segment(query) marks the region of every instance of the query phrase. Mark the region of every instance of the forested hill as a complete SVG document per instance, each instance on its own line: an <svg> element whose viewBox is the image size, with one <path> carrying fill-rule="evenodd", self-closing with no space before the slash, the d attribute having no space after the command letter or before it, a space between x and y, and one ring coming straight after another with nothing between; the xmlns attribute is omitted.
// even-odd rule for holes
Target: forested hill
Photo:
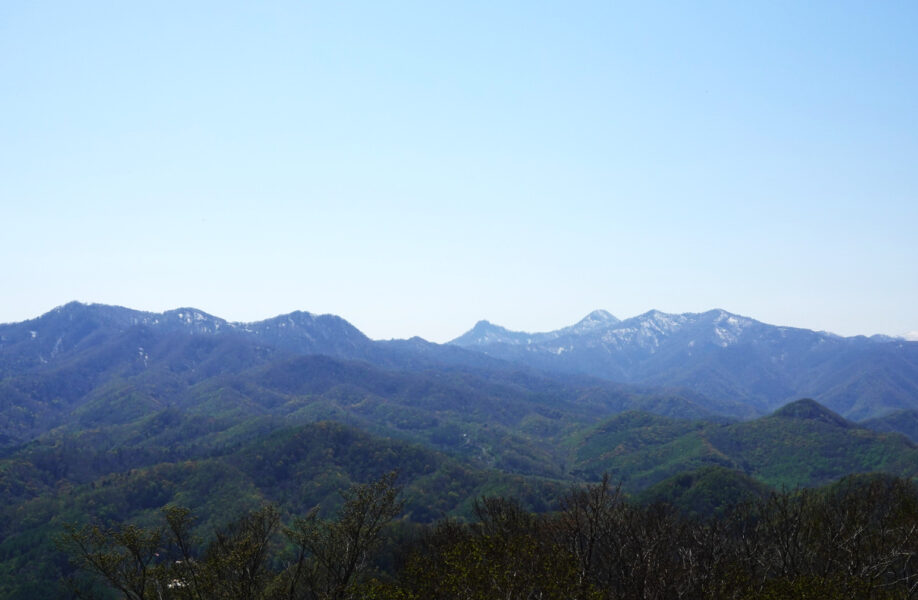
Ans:
<svg viewBox="0 0 918 600"><path fill-rule="evenodd" d="M681 473L709 466L722 467L739 472L770 486L791 488L826 484L849 474L867 472L884 472L907 477L918 477L918 447L902 434L877 432L848 421L812 400L806 399L788 404L769 416L746 422L720 423L681 420L637 412L627 412L610 418L573 436L573 471L583 478L595 480L606 472L630 490L639 491Z"/></svg>
<svg viewBox="0 0 918 600"><path fill-rule="evenodd" d="M217 431L212 420L170 413L139 423L136 427L99 430L35 442L0 461L0 499L0 598L62 598L59 582L67 569L55 543L67 523L152 521L163 506L178 505L192 509L199 517L198 527L202 534L270 501L287 514L306 514L313 506L321 505L327 515L341 503L339 492L354 483L372 480L397 469L406 500L404 518L414 522L427 522L449 515L468 515L474 498L494 493L521 498L531 508L542 512L555 504L565 484L475 467L420 445L382 438L337 423L321 422L292 427L270 420L248 421L229 430Z"/></svg>

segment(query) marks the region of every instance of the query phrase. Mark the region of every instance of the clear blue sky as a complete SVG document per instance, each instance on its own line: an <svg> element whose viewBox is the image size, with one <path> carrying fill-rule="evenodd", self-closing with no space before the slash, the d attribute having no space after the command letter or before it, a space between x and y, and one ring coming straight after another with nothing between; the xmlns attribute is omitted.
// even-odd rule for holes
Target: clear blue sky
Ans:
<svg viewBox="0 0 918 600"><path fill-rule="evenodd" d="M232 320L255 320L298 309L339 314L374 338L420 336L436 341L450 340L484 318L518 330L546 330L569 324L598 307L624 318L655 308L674 313L718 307L773 323L852 334L918 331L918 6L917 2L365 2L53 2L6 0L0 12L0 323L27 319L73 299L156 311L189 305Z"/></svg>

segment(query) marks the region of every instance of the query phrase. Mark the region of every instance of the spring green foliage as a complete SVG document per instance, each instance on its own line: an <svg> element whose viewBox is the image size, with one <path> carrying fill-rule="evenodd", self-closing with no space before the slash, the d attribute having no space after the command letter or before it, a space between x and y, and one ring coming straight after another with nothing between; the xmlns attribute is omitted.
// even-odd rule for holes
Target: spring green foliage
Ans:
<svg viewBox="0 0 918 600"><path fill-rule="evenodd" d="M688 515L700 518L711 516L723 516L730 507L760 499L768 495L771 489L741 472L718 466L709 466L674 476L639 493L634 498L643 504L663 503L673 506Z"/></svg>
<svg viewBox="0 0 918 600"><path fill-rule="evenodd" d="M875 471L903 475L918 473L918 448L902 435L881 433L861 428L810 400L801 400L790 404L770 416L746 422L724 423L705 421L684 421L639 413L625 413L611 418L579 435L573 447L572 471L587 479L596 480L607 471L630 491L639 491L674 476L706 466L718 466L740 471L765 484L777 487L789 487L823 485L850 474Z"/></svg>
<svg viewBox="0 0 918 600"><path fill-rule="evenodd" d="M147 529L133 525L69 527L60 542L78 568L95 576L119 596L128 600L186 600L290 599L343 600L355 597L355 590L368 566L368 556L378 546L382 529L402 510L393 472L374 482L356 486L343 493L343 504L335 520L319 519L317 509L282 530L293 551L277 545L281 516L275 507L267 505L245 515L230 525L217 531L202 551L191 533L192 517L186 509L171 507L162 512L165 524ZM91 595L91 590L73 584L74 594Z"/></svg>
<svg viewBox="0 0 918 600"><path fill-rule="evenodd" d="M210 532L265 503L273 503L284 515L304 515L317 503L330 513L342 504L338 491L399 468L405 487L405 516L414 523L428 523L446 516L472 517L474 498L485 495L517 497L528 511L549 512L572 480L599 479L604 468L631 493L644 502L667 501L689 515L722 514L731 504L767 493L769 487L825 484L851 473L879 471L908 476L918 471L918 450L902 436L865 431L812 403L802 402L770 417L743 423L687 421L639 413L624 413L584 432L569 435L552 454L569 465L556 479L528 476L506 469L523 437L502 437L494 427L494 445L484 447L504 469L488 467L488 461L472 460L463 452L446 453L403 440L379 437L341 424L323 422L295 425L270 417L237 422L225 417L205 417L170 408L131 423L50 436L24 446L0 460L0 598L56 598L63 593L47 581L57 581L68 568L54 553L52 539L64 522L82 524L91 518L106 526L122 521L151 525L163 506L187 506L197 515L196 534ZM453 430L444 429L445 439L463 429L453 421ZM441 428L451 422L442 417Z"/></svg>
<svg viewBox="0 0 918 600"><path fill-rule="evenodd" d="M165 524L146 528L133 525L71 528L63 539L73 561L118 597L134 600L204 598L226 599L395 600L488 600L493 599L640 600L737 598L744 600L849 598L875 600L914 598L918 592L918 490L910 481L882 476L854 477L821 489L769 494L734 506L714 518L702 519L685 515L664 504L634 505L606 478L596 484L571 489L555 513L533 514L514 500L500 497L479 498L471 523L443 520L414 535L395 539L395 530L387 526L402 510L393 473L349 490L335 518L322 520L314 510L282 528L278 511L269 505L245 515L203 546L190 535L192 519L187 510L171 508L164 512ZM377 567L382 545L401 558L385 572Z"/></svg>
<svg viewBox="0 0 918 600"><path fill-rule="evenodd" d="M305 515L314 505L322 505L322 519L342 506L340 490L375 479L398 467L403 476L406 517L416 522L432 521L448 514L471 514L472 499L483 494L510 494L524 499L528 508L545 511L563 491L564 484L478 468L419 445L376 437L340 424L323 422L265 432L258 428L239 431L225 448L194 459L163 462L121 470L123 461L145 460L146 454L125 447L119 451L93 448L98 431L68 440L66 444L34 445L21 457L0 462L7 469L0 481L14 501L0 507L0 598L59 598L65 593L54 584L68 568L55 552L53 538L65 523L85 524L90 517L103 529L125 521L144 526L154 525L163 506L188 506L196 516L194 533L206 537L224 524L268 502L287 515ZM66 471L71 479L60 479L39 466ZM183 428L182 420L175 420L175 428Z"/></svg>
<svg viewBox="0 0 918 600"><path fill-rule="evenodd" d="M314 509L302 518L295 518L292 526L286 530L286 535L296 547L296 562L285 571L281 585L287 589L289 598L319 598L331 600L343 600L354 596L353 587L367 567L371 552L375 551L380 543L380 535L384 526L401 512L404 503L397 500L398 490L394 487L395 476L393 472L370 484L353 488L343 494L344 503L336 519L332 521L318 519L318 510Z"/></svg>

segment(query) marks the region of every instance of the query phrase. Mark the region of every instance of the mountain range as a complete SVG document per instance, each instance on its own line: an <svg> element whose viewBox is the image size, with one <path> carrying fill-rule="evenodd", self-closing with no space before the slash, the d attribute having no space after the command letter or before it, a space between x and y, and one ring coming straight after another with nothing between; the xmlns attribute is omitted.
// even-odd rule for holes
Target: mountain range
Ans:
<svg viewBox="0 0 918 600"><path fill-rule="evenodd" d="M847 338L823 332L770 325L718 309L702 313L668 314L655 310L623 321L599 309L572 326L545 333L514 332L483 320L447 345L434 344L421 339L373 341L341 317L299 311L252 323L230 322L191 307L156 314L119 307L72 302L26 322L0 325L0 377L63 364L81 352L98 353L102 347L142 364L156 340L214 336L225 347L246 348L248 362L286 356L319 354L341 359L365 361L382 368L410 369L461 367L506 372L525 368L555 377L562 374L654 388L678 389L692 393L705 410L730 417L747 418L768 413L795 398L811 397L847 418L864 420L903 410L918 410L918 342L881 336Z"/></svg>
<svg viewBox="0 0 918 600"><path fill-rule="evenodd" d="M448 345L419 339L373 341L340 317L297 312L253 323L233 323L189 307L156 314L112 306L69 303L30 321L0 325L0 598L52 598L64 592L46 585L65 569L52 541L65 522L150 520L163 505L178 504L195 509L211 528L262 502L274 502L289 514L301 514L317 503L334 507L338 490L398 467L407 493L408 519L420 522L468 514L477 496L509 493L535 510L549 510L566 488L610 474L629 493L650 499L676 499L698 511L713 511L729 500L781 486L818 486L848 474L875 470L909 478L918 474L917 343L891 338L846 338L799 329L776 327L721 311L673 316L654 311L624 321L598 310L572 326L546 333L513 332L483 321Z"/></svg>
<svg viewBox="0 0 918 600"><path fill-rule="evenodd" d="M702 313L668 314L655 310L623 321L599 309L572 326L544 333L514 332L483 320L448 344L434 344L417 337L406 340L373 341L341 317L299 311L252 323L231 322L190 307L155 314L112 306L71 302L32 320L0 326L0 402L27 404L36 398L10 382L24 379L45 387L67 379L60 393L63 402L89 390L108 373L133 374L167 363L172 374L189 368L191 381L295 356L322 355L341 360L364 362L386 371L468 370L489 374L525 373L543 384L546 380L579 388L599 388L645 394L651 391L682 398L687 404L682 409L740 419L764 415L797 398L810 397L850 420L876 419L898 411L918 410L918 343L884 336L846 338L823 332L770 325L718 309ZM11 435L9 410L0 410L0 443Z"/></svg>
<svg viewBox="0 0 918 600"><path fill-rule="evenodd" d="M25 442L59 427L85 427L133 418L170 407L244 415L286 414L303 409L282 400L292 392L306 392L323 401L310 403L311 414L367 422L363 415L374 402L348 403L345 398L373 398L387 418L372 417L370 425L400 435L412 436L412 423L445 409L461 420L478 419L484 425L498 412L527 418L534 402L544 411L581 422L628 408L648 408L673 416L702 417L741 411L740 405L714 402L688 390L671 390L623 385L581 375L551 375L454 346L433 344L420 339L374 342L338 316L295 313L249 324L231 323L194 309L179 309L158 314L101 305L70 303L33 320L0 326L0 446ZM482 408L479 412L458 409L471 403ZM489 436L503 421L492 421ZM463 400L450 405L448 398Z"/></svg>
<svg viewBox="0 0 918 600"><path fill-rule="evenodd" d="M483 320L449 344L546 371L584 374L624 383L688 388L713 400L741 402L756 414L766 414L786 403L802 397L812 398L850 419L863 420L895 411L918 409L918 343L884 336L842 337L828 333L767 324L721 310L700 313L668 314L655 310L621 321L605 311L594 311L577 324L556 331L532 334L511 331Z"/></svg>

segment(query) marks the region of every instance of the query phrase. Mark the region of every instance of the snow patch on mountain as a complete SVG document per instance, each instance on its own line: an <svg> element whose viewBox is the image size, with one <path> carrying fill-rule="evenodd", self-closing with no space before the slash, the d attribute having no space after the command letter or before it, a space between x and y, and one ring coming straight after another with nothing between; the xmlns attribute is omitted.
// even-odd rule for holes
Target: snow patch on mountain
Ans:
<svg viewBox="0 0 918 600"><path fill-rule="evenodd" d="M592 349L608 352L620 352L631 348L652 354L676 336L689 337L684 343L695 342L726 348L739 342L758 321L716 309L703 313L671 314L655 310L621 321L606 311L600 310L594 311L575 324L555 331L531 334L511 331L482 320L470 331L451 343L467 347L480 347L501 344L518 346L523 344L529 352L543 352L556 355Z"/></svg>
<svg viewBox="0 0 918 600"><path fill-rule="evenodd" d="M620 323L620 320L607 311L603 310L595 310L589 314L576 324L564 328L556 332L549 332L549 334L556 333L560 335L569 334L581 334L603 328L607 328Z"/></svg>

